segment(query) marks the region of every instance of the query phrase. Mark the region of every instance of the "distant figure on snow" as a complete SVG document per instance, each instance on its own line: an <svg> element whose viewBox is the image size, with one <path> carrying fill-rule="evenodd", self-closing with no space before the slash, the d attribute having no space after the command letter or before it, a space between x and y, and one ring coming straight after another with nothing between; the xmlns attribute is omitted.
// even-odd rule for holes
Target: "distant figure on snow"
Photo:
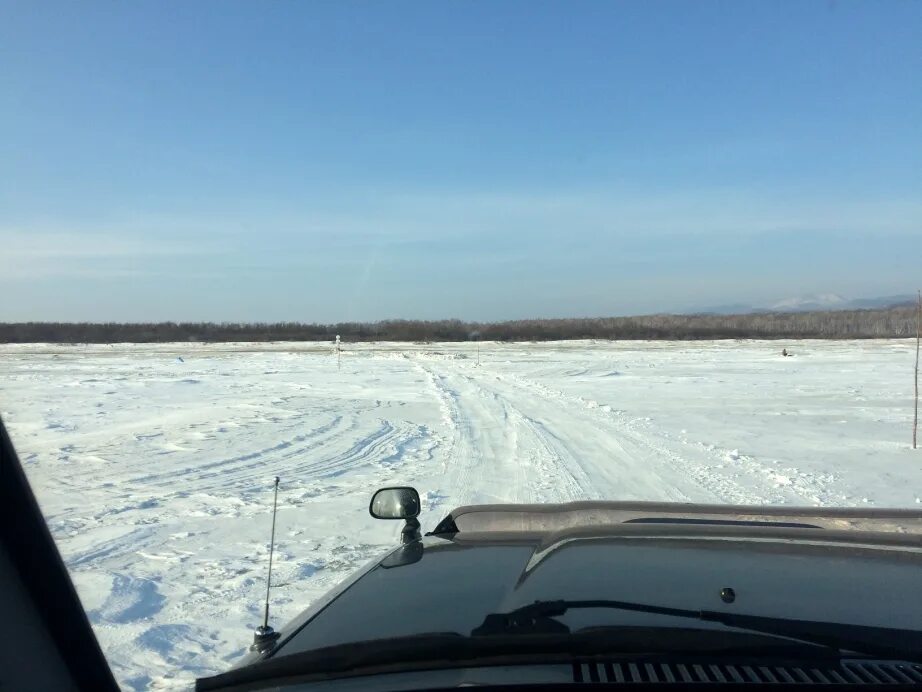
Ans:
<svg viewBox="0 0 922 692"><path fill-rule="evenodd" d="M785 357L786 357L790 355L787 351L785 347L782 351L782 356Z"/></svg>

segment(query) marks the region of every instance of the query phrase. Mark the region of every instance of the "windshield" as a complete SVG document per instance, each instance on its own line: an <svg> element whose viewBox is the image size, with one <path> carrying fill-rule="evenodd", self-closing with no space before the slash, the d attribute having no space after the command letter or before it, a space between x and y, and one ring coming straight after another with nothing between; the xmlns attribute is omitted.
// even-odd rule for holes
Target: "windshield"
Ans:
<svg viewBox="0 0 922 692"><path fill-rule="evenodd" d="M388 485L418 488L424 533L462 505L614 501L783 507L922 510L922 440L916 441L920 259L922 255L922 4L816 0L803 3L643 2L363 3L141 2L121 4L7 3L0 12L0 413L104 652L120 683L131 690L179 683L222 671L243 656L264 616L275 479L279 477L269 620L277 629L399 543L404 522L375 521L366 512L372 491ZM433 593L426 626L468 634L488 612L507 612L523 604L483 582L478 609L466 611ZM539 542L504 554L512 590L549 548ZM700 608L641 589L638 593L574 593L569 596ZM601 622L652 617L606 611L566 615ZM795 510L778 522L841 529ZM510 526L502 515L466 517L467 527ZM865 623L884 626L897 606L894 597ZM318 646L337 637L320 626L303 634ZM904 609L900 627L922 629L917 610ZM766 600L757 614L797 616ZM586 523L578 514L558 517L560 530ZM871 521L873 530L900 532L898 525Z"/></svg>

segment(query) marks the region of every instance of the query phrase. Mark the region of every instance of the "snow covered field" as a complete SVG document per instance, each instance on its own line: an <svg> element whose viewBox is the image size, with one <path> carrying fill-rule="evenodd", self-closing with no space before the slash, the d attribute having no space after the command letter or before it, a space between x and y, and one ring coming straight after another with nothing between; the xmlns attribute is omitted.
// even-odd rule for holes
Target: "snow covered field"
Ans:
<svg viewBox="0 0 922 692"><path fill-rule="evenodd" d="M261 616L274 475L282 476L272 621L279 626L357 568L395 543L400 523L373 521L366 512L371 491L381 485L408 484L418 487L424 500L423 527L428 530L452 506L480 502L524 502L608 498L733 503L918 507L922 493L922 453L909 450L914 344L908 341L815 342L581 342L481 346L479 367L475 344L347 344L340 371L328 344L176 344L96 346L0 345L0 409L107 657L127 689L190 684L192 677L224 670L243 653ZM783 345L796 355L781 358Z"/></svg>

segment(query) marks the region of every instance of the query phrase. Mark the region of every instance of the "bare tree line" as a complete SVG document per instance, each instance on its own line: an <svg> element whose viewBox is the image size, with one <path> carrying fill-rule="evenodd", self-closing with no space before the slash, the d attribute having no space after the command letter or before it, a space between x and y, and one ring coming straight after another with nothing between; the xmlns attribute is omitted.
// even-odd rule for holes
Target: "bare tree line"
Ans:
<svg viewBox="0 0 922 692"><path fill-rule="evenodd" d="M789 313L763 313L736 315L682 315L662 314L632 317L530 319L488 323L468 322L458 320L388 320L372 323L351 322L334 324L278 323L31 323L0 323L0 343L142 343L188 341L192 342L269 341L332 341L338 333L345 341L469 341L473 340L528 341L582 339L625 339L698 340L733 338L895 338L916 336L916 319L914 307L902 306L883 309Z"/></svg>

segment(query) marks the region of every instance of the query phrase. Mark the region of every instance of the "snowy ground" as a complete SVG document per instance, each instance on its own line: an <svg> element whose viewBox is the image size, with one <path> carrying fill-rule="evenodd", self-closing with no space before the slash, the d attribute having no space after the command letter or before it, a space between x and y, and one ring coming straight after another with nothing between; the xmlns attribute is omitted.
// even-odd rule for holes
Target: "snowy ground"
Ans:
<svg viewBox="0 0 922 692"><path fill-rule="evenodd" d="M366 509L371 490L389 484L414 484L424 497L424 529L455 505L479 502L558 501L601 498L749 503L918 507L922 490L922 453L910 451L913 344L908 341L816 342L723 342L699 343L643 342L482 345L478 367L475 344L348 345L339 371L328 345L290 344L55 346L0 346L0 408L109 661L127 689L189 684L192 677L223 670L242 654L260 617L266 565L273 475L282 476L273 621L279 625L396 540L399 525L371 520ZM781 358L782 345L796 355Z"/></svg>

